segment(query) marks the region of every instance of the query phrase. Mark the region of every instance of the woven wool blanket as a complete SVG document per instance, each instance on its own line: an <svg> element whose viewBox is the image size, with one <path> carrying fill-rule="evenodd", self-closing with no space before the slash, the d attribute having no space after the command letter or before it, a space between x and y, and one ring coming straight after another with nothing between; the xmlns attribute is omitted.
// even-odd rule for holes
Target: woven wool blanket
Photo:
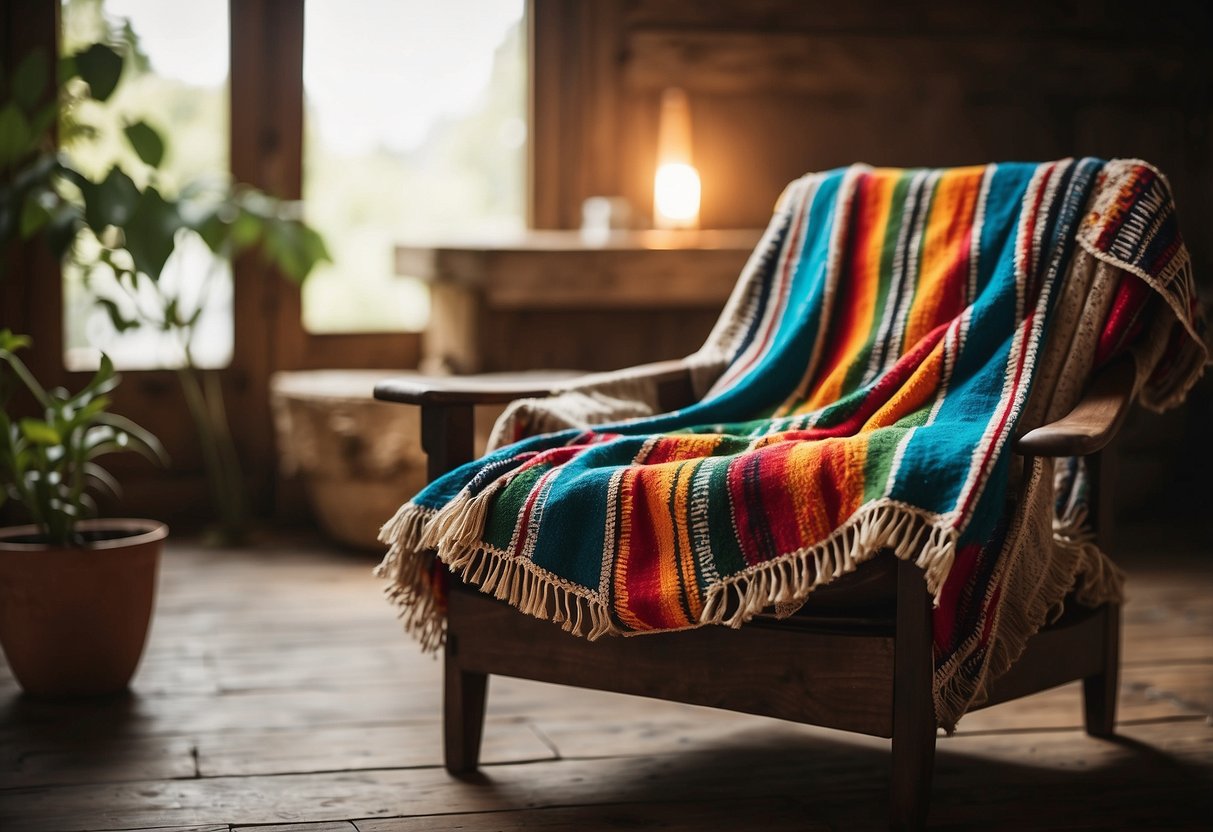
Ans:
<svg viewBox="0 0 1213 832"><path fill-rule="evenodd" d="M1207 358L1190 266L1165 178L1144 162L1085 159L934 170L850 168L806 176L789 185L707 344L685 362L700 394L698 403L672 413L656 413L656 394L644 379L623 374L592 377L549 399L515 403L498 424L494 440L505 445L439 479L402 507L381 531L389 551L379 570L408 627L431 649L441 644L443 581L448 573L578 635L641 634L722 623L737 627L761 611L791 614L811 592L886 550L921 567L934 598L936 714L946 728L983 697L987 681L1006 669L1068 592L1090 605L1119 597L1119 576L1083 530L1082 467L1014 456L1013 437L1072 408L1092 370L1128 350L1137 362L1139 399L1156 408L1176 403L1194 382Z"/></svg>

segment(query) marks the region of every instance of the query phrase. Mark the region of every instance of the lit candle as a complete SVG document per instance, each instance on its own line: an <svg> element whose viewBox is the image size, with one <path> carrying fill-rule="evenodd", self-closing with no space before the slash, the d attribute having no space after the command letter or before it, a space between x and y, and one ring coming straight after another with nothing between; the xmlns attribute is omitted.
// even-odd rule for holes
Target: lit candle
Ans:
<svg viewBox="0 0 1213 832"><path fill-rule="evenodd" d="M688 96L680 88L667 88L662 94L657 147L657 162L654 183L654 224L659 229L685 229L698 227L701 191L699 174L692 164L690 110Z"/></svg>

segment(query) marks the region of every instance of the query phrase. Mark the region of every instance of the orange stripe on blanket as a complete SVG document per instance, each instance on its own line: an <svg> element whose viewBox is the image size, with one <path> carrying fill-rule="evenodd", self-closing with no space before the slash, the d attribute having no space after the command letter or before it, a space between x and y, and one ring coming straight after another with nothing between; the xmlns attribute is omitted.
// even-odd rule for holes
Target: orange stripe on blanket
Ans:
<svg viewBox="0 0 1213 832"><path fill-rule="evenodd" d="M865 423L862 430L869 431L891 425L922 407L935 396L940 384L944 368L947 338L940 338L932 350L901 386Z"/></svg>
<svg viewBox="0 0 1213 832"><path fill-rule="evenodd" d="M681 613L678 568L674 555L677 532L670 511L670 501L681 464L668 464L647 470L640 479L642 497L646 504L647 514L657 546L652 559L656 561L660 592L661 627L681 626L689 623Z"/></svg>
<svg viewBox="0 0 1213 832"><path fill-rule="evenodd" d="M837 467L832 459L833 449L838 443L838 439L826 439L818 442L808 443L797 443L789 462L795 466L795 486L788 489L796 509L802 541L801 548L821 541L833 531L832 517L836 512L833 505L834 500L827 498L826 493L820 490L822 484L829 483Z"/></svg>
<svg viewBox="0 0 1213 832"><path fill-rule="evenodd" d="M787 461L788 491L791 497L798 526L800 545L796 548L802 548L816 542L821 538L816 537L821 523L813 518L820 505L811 491L813 480L812 472L819 456L818 443L796 442L791 445L792 449Z"/></svg>
<svg viewBox="0 0 1213 832"><path fill-rule="evenodd" d="M699 459L715 455L716 450L723 438L720 434L678 434L661 437L653 442L642 459L637 459L638 464L656 465L679 461Z"/></svg>
<svg viewBox="0 0 1213 832"><path fill-rule="evenodd" d="M898 170L878 170L864 177L856 197L853 235L849 261L845 263L837 306L836 332L826 339L834 347L827 355L822 372L822 381L812 390L807 403L797 410L814 410L840 398L849 370L869 338L881 276L880 267L894 188L902 173Z"/></svg>
<svg viewBox="0 0 1213 832"><path fill-rule="evenodd" d="M965 306L974 219L978 197L985 172L984 166L950 170L941 175L932 201L923 243L917 288L909 315L902 347L905 352L942 322L955 318Z"/></svg>
<svg viewBox="0 0 1213 832"><path fill-rule="evenodd" d="M624 499L630 504L631 532L627 541L627 551L620 550L620 558L626 557L626 572L623 589L633 611L646 628L665 629L686 626L692 622L680 601L680 568L675 555L675 534L679 535L679 544L684 546L685 534L677 532L670 511L670 501L676 482L685 478L679 475L682 463L648 466L639 470L631 480Z"/></svg>
<svg viewBox="0 0 1213 832"><path fill-rule="evenodd" d="M856 511L863 502L864 484L862 473L865 469L867 457L867 438L862 436L830 438L815 442L789 442L790 451L787 456L785 473L788 492L798 524L799 542L795 548L802 548L819 542ZM817 497L819 484L823 478L838 477L837 499L835 508L831 511L825 502Z"/></svg>

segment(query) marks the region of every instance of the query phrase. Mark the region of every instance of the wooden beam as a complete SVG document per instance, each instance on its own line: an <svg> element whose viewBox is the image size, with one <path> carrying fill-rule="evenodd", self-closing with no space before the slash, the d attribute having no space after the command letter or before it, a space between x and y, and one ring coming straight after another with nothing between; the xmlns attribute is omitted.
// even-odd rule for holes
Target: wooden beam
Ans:
<svg viewBox="0 0 1213 832"><path fill-rule="evenodd" d="M40 234L32 240L13 243L4 253L4 271L0 278L0 326L31 335L35 341L34 348L23 357L33 372L48 388L63 383L67 375L63 360L62 279L59 264ZM43 0L14 0L0 5L0 66L6 79L28 54L42 49L51 68L57 65L60 3ZM56 95L53 75L43 98L49 102Z"/></svg>
<svg viewBox="0 0 1213 832"><path fill-rule="evenodd" d="M1019 93L1024 99L1047 94L1086 101L1113 99L1132 94L1144 84L1157 91L1157 101L1183 102L1185 94L1183 62L1160 61L1158 44L1117 41L1082 41L1042 33L1023 41L996 34L958 36L934 33L914 37L880 33L721 32L671 29L634 31L627 36L624 76L629 89L655 91L674 84L696 92L720 95L755 95L767 92L840 96L863 94L884 97L922 90L925 84L946 85L962 82L967 95Z"/></svg>
<svg viewBox="0 0 1213 832"><path fill-rule="evenodd" d="M892 689L893 637L866 633L844 636L757 626L740 628L708 627L649 638L604 638L592 643L565 633L551 623L535 619L453 580L448 601L448 639L454 638L458 666L466 671L483 672L729 709L888 737L892 732ZM755 678L772 679L772 668L780 668L777 685L754 685ZM727 664L729 673L719 672Z"/></svg>
<svg viewBox="0 0 1213 832"><path fill-rule="evenodd" d="M590 195L614 195L619 193L619 114L621 51L620 2L569 3L562 0L530 0L526 9L529 23L529 69L528 224L535 228L578 228L582 201Z"/></svg>
<svg viewBox="0 0 1213 832"><path fill-rule="evenodd" d="M278 198L299 199L302 189L303 80L302 75L304 4L295 0L233 0L230 4L231 49L230 138L232 175L237 181L251 184ZM274 445L268 390L269 375L284 365L283 355L293 349L298 355L303 337L299 291L257 257L249 254L233 263L235 344L231 369L230 414L255 510L266 511L271 504L275 480Z"/></svg>

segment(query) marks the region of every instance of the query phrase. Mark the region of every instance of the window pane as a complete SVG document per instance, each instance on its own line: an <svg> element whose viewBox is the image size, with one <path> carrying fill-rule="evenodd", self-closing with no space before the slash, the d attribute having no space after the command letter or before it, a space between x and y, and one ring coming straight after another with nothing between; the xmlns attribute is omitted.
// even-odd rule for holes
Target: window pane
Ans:
<svg viewBox="0 0 1213 832"><path fill-rule="evenodd" d="M71 117L97 127L97 137L72 139L65 133L64 150L85 173L97 180L115 163L140 183L148 181L146 169L122 135L122 127L142 119L157 129L166 141L166 156L158 175L161 191L172 193L198 178L228 176L228 108L229 27L227 0L193 0L189 3L165 3L160 0L64 0L62 18L64 55L73 53L129 25L135 56L126 63L117 91L104 105L89 101ZM108 270L96 268L90 276L94 290L85 289L82 269L68 264L64 270L65 364L74 371L96 367L100 351L106 351L120 368L133 369L178 366L182 361L182 347L173 337L148 327L117 333L107 314L93 302L94 293L112 299L129 314L137 304L148 304L148 296L132 297L116 284ZM222 367L230 361L233 347L232 286L229 264L214 257L198 237L181 237L159 281L167 292L181 292L188 301L206 300L193 345L195 361L201 367Z"/></svg>
<svg viewBox="0 0 1213 832"><path fill-rule="evenodd" d="M522 0L462 0L454 4L424 0L306 0L304 71L306 105L304 194L307 217L325 236L335 261L310 277L303 291L304 324L312 332L422 329L428 317L428 291L420 281L394 275L393 246L397 241L519 231L524 225L525 108L526 74Z"/></svg>

